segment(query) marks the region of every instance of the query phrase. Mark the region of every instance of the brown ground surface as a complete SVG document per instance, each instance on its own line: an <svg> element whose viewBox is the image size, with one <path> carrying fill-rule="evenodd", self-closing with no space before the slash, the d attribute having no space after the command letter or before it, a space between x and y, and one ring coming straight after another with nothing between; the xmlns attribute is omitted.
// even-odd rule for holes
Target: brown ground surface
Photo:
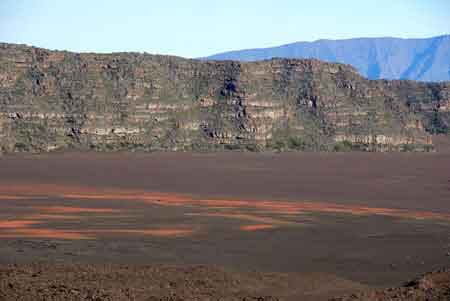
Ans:
<svg viewBox="0 0 450 301"><path fill-rule="evenodd" d="M14 265L0 267L0 300L156 300L256 300L260 301L293 300L331 300L338 301L365 300L369 301L378 300L450 300L450 269L444 269L424 275L414 280L406 282L400 287L374 291L363 285L322 273L310 273L305 275L298 273L274 273L246 272L209 266L172 266L162 265L142 266L128 265L32 264L30 265ZM349 291L354 291L350 296L334 297Z"/></svg>
<svg viewBox="0 0 450 301"><path fill-rule="evenodd" d="M446 153L450 153L450 135L436 135L434 136L433 137L433 143L437 152Z"/></svg>
<svg viewBox="0 0 450 301"><path fill-rule="evenodd" d="M391 300L424 300L431 301L435 300L446 301L450 300L450 269L442 269L437 271L430 273L411 281L409 281L400 287L396 288L390 288L378 291L365 291L358 293L354 293L350 296L334 298L331 300L338 301L343 301L358 300L362 301Z"/></svg>
<svg viewBox="0 0 450 301"><path fill-rule="evenodd" d="M0 157L0 262L3 266L1 294L12 293L7 282L15 279L29 284L26 273L19 277L22 270L40 269L49 271L44 278L46 285L61 278L70 284L80 277L78 291L87 285L81 276L94 265L100 274L111 268L119 274L129 269L150 269L155 275L151 280L158 285L176 274L167 264L176 265L178 269L192 269L187 280L211 278L215 282L210 291L200 287L201 293L194 294L196 284L176 282L183 289L157 292L156 297L178 292L179 297L206 299L205 294L217 296L225 292L231 298L261 295L291 298L305 297L319 299L349 293L364 288L380 288L396 286L423 273L450 265L450 154L389 154L367 153L332 154L303 153L273 154L230 153L208 154L173 153L138 154L126 153L105 154L84 153L43 154ZM241 279L241 284L218 284L225 274L231 279ZM149 291L134 285L135 294L149 295ZM143 285L145 279L137 280L141 272L126 276ZM125 287L117 287L117 282L104 280L117 292ZM13 262L20 265L16 270L5 273ZM33 295L41 284L29 287ZM66 264L59 267L50 263Z"/></svg>
<svg viewBox="0 0 450 301"><path fill-rule="evenodd" d="M154 300L270 300L325 300L348 291L363 291L366 286L323 273L315 273L304 275L297 273L276 273L246 272L210 266L178 266L156 265L149 266L121 265L65 265L34 264L23 266L7 266L0 268L0 300L22 299L29 300Z"/></svg>

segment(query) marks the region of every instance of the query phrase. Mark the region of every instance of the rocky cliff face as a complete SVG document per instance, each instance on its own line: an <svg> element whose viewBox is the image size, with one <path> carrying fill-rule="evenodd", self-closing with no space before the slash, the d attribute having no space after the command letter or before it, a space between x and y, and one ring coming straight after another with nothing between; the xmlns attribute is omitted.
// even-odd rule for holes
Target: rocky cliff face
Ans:
<svg viewBox="0 0 450 301"><path fill-rule="evenodd" d="M371 150L428 150L432 148L430 134L447 133L450 122L450 83L418 83L407 81L370 81L360 76L352 67L313 60L276 59L262 62L242 63L229 61L212 62L134 53L100 54L81 54L47 50L20 45L0 44L0 147L2 152L29 151L37 152L68 148L110 150L126 149L157 150L272 149L321 150L325 151L354 149Z"/></svg>

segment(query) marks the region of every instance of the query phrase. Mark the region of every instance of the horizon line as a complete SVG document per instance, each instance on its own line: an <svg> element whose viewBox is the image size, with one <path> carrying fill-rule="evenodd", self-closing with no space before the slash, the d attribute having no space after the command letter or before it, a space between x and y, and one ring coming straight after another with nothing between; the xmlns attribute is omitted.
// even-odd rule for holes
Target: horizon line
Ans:
<svg viewBox="0 0 450 301"><path fill-rule="evenodd" d="M412 40L424 40L447 37L450 37L450 33L433 36L416 38L408 38L389 36L367 37L359 37L335 39L323 38L313 40L309 41L305 40L300 40L292 42L270 46L238 49L227 50L203 56L193 57L162 53L154 53L145 51L131 50L105 51L97 50L91 51L75 50L60 48L53 48L42 46L35 44L30 44L26 42L18 42L0 41L0 44L5 44L23 46L44 49L51 51L56 51L86 54L112 54L129 53L144 54L165 56L178 57L187 59L202 60L206 59L210 57L227 53L231 53L243 51L264 50L264 49L277 48L302 43L307 43L311 44L324 41L344 41L357 40L380 39Z"/></svg>

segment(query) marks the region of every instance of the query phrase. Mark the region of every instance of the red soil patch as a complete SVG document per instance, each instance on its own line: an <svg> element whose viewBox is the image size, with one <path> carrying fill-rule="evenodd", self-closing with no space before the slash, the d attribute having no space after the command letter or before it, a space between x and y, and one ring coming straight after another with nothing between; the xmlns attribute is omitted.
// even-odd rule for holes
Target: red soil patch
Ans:
<svg viewBox="0 0 450 301"><path fill-rule="evenodd" d="M86 230L72 231L43 228L30 228L28 226L38 222L30 221L11 221L10 223L0 224L0 228L5 228L4 232L0 233L0 238L15 238L19 237L34 238L40 238L63 239L69 240L92 239L96 239L99 234L125 234L138 235L162 237L181 237L191 235L195 232L191 229L166 228L158 229L102 229Z"/></svg>
<svg viewBox="0 0 450 301"><path fill-rule="evenodd" d="M273 225L263 224L258 224L256 225L245 225L240 227L241 230L244 231L255 231L271 229L277 228Z"/></svg>
<svg viewBox="0 0 450 301"><path fill-rule="evenodd" d="M80 219L80 216L72 215L51 214L50 214L34 214L26 216L27 219L34 220L54 220L52 219L60 220L58 219L65 220L73 220Z"/></svg>
<svg viewBox="0 0 450 301"><path fill-rule="evenodd" d="M39 221L21 220L3 220L5 221L0 221L0 229L8 229L23 228L27 227L31 225L40 223Z"/></svg>
<svg viewBox="0 0 450 301"><path fill-rule="evenodd" d="M82 233L97 234L128 234L149 236L166 237L179 237L192 235L195 230L189 229L164 228L166 229L122 229L90 230L82 231Z"/></svg>
<svg viewBox="0 0 450 301"><path fill-rule="evenodd" d="M342 205L329 202L295 201L279 201L245 200L219 199L216 200L208 199L203 200L195 199L188 195L151 192L141 190L125 189L97 189L89 187L58 185L49 185L45 184L29 185L12 184L0 186L0 193L4 193L8 195L16 195L18 198L35 196L40 197L59 197L71 199L116 200L138 201L154 205L173 206L181 206L198 207L208 209L219 207L226 207L236 209L244 208L247 209L260 210L267 213L284 214L299 214L305 212L340 213L358 215L380 215L401 218L424 219L433 219L450 220L450 214L446 213L440 213L429 211L418 211L402 209L383 208L352 205ZM107 212L112 213L114 209L105 209L101 208L97 209L83 208L57 207L48 207L47 209L51 212L65 213L70 212Z"/></svg>
<svg viewBox="0 0 450 301"><path fill-rule="evenodd" d="M256 216L256 215L245 214L237 212L229 212L225 213L191 213L187 215L194 216L216 217L219 217L235 219L236 219L249 221L263 223L271 224L284 225L289 225L294 223L277 219L276 219L269 217Z"/></svg>
<svg viewBox="0 0 450 301"><path fill-rule="evenodd" d="M33 207L33 209L46 212L63 214L66 213L114 213L119 212L121 211L117 209L105 208L90 208L59 206L49 206L47 207Z"/></svg>
<svg viewBox="0 0 450 301"><path fill-rule="evenodd" d="M16 229L11 229L5 233L0 233L0 238L15 238L19 237L34 238L42 238L59 239L74 240L89 239L93 239L93 237L85 234L74 231L68 231L52 229L48 229L22 228Z"/></svg>
<svg viewBox="0 0 450 301"><path fill-rule="evenodd" d="M30 199L30 197L22 196L5 195L0 195L0 200L21 200Z"/></svg>

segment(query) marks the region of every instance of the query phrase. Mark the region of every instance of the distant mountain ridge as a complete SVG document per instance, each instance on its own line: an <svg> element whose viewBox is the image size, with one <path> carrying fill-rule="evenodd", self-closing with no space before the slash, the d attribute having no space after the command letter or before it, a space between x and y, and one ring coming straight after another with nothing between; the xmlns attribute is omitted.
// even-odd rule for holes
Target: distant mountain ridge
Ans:
<svg viewBox="0 0 450 301"><path fill-rule="evenodd" d="M265 60L273 58L313 58L329 62L337 62L352 65L364 76L370 79L407 79L419 81L450 81L450 34L435 37L422 39L380 38L360 38L341 40L319 40L312 42L297 42L276 47L233 51L216 54L205 58L209 60L223 60L254 61Z"/></svg>

